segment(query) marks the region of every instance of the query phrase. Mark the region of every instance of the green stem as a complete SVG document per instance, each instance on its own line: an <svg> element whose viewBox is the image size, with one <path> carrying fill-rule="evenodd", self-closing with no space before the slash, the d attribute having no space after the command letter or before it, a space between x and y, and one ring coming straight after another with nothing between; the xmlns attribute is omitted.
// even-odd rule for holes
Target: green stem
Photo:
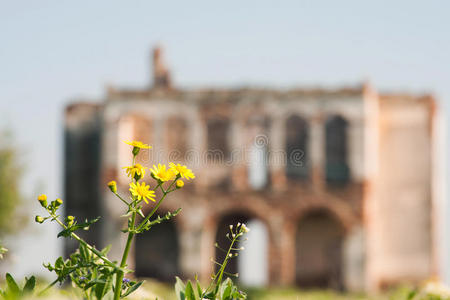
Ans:
<svg viewBox="0 0 450 300"><path fill-rule="evenodd" d="M113 193L123 202L128 206L131 204L129 203L121 197L118 193Z"/></svg>
<svg viewBox="0 0 450 300"><path fill-rule="evenodd" d="M90 295L88 291L86 290L84 291L86 299L86 300L90 300Z"/></svg>
<svg viewBox="0 0 450 300"><path fill-rule="evenodd" d="M115 269L119 268L112 262L107 258L99 251L93 247L76 234L72 232L71 237L75 239L81 244L82 244L88 249L95 254L107 264ZM65 229L69 228L62 222L57 218L57 216L49 211L49 213L57 223Z"/></svg>
<svg viewBox="0 0 450 300"><path fill-rule="evenodd" d="M126 244L122 257L120 268L123 268L126 264L127 259L131 245L134 236L135 224L136 214L136 210L134 210L132 214L131 225ZM114 300L119 300L121 295L122 287L122 283L124 276L124 271L122 270L116 274L116 281L114 293ZM133 147L133 153L132 166L134 166L135 165L136 157L139 152L138 150L135 154ZM121 197L119 196L120 199L125 202ZM134 206L134 204L130 205Z"/></svg>
<svg viewBox="0 0 450 300"><path fill-rule="evenodd" d="M150 214L146 216L142 222L137 226L137 231L142 230L142 229L145 225L147 222L153 215L157 210L162 203L165 198L169 192L165 191L162 187L161 184L157 184L159 185L155 188L155 190L159 187L160 187L163 193L163 195L156 205L150 213ZM169 190L172 186L174 184L175 180L174 180L168 188L167 190Z"/></svg>
<svg viewBox="0 0 450 300"><path fill-rule="evenodd" d="M51 283L44 289L40 292L39 291L38 296L42 296L45 292L55 285L58 281L58 279L55 280Z"/></svg>
<svg viewBox="0 0 450 300"><path fill-rule="evenodd" d="M127 259L131 246L132 240L134 236L134 231L136 215L136 211L135 210L132 214L131 224L132 230L129 232L125 248L122 257L120 268L124 268L126 264ZM116 281L114 295L114 300L119 300L120 298L122 287L122 283L124 276L124 271L122 270L117 273L116 277Z"/></svg>
<svg viewBox="0 0 450 300"><path fill-rule="evenodd" d="M229 256L234 244L239 236L237 233L231 242L230 246L227 252L224 260L218 272L214 275L213 279L210 284L207 288L202 295L202 298L213 285L217 278L216 289L219 287L222 280L225 269L225 268L230 257Z"/></svg>
<svg viewBox="0 0 450 300"><path fill-rule="evenodd" d="M218 273L219 276L217 280L217 286L219 286L222 280L224 271L225 271L225 268L229 259L229 256L232 248L238 236L237 234L236 234L232 241L232 242L226 254L226 256L223 263L221 268L220 269Z"/></svg>

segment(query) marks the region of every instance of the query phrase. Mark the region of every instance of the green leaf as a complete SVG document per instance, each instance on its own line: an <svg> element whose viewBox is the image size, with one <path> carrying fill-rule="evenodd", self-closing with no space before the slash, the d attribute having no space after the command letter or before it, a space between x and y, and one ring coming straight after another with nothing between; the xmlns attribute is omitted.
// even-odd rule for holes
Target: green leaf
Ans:
<svg viewBox="0 0 450 300"><path fill-rule="evenodd" d="M140 231L139 232L147 231L152 227L157 224L159 224L163 222L164 221L169 220L173 217L175 217L181 210L181 208L179 208L173 212L169 212L167 213L162 217L158 216L152 221L150 221L148 220L143 227L144 228Z"/></svg>
<svg viewBox="0 0 450 300"><path fill-rule="evenodd" d="M61 269L64 265L64 261L62 257L58 257L58 258L55 262L55 268L57 269Z"/></svg>
<svg viewBox="0 0 450 300"><path fill-rule="evenodd" d="M103 255L107 255L110 250L112 245L110 244L105 247L105 248L101 250L101 252Z"/></svg>
<svg viewBox="0 0 450 300"><path fill-rule="evenodd" d="M413 290L409 292L407 298L407 300L411 300L416 296L417 292L416 290Z"/></svg>
<svg viewBox="0 0 450 300"><path fill-rule="evenodd" d="M189 279L186 285L185 294L187 300L196 300L195 297L196 299L194 292L191 282L190 283Z"/></svg>
<svg viewBox="0 0 450 300"><path fill-rule="evenodd" d="M227 285L223 292L222 298L223 300L227 300L231 298L232 287L231 285Z"/></svg>
<svg viewBox="0 0 450 300"><path fill-rule="evenodd" d="M145 281L140 281L142 282L139 282L131 286L128 289L121 297L122 298L123 298L129 295L139 288L143 283Z"/></svg>
<svg viewBox="0 0 450 300"><path fill-rule="evenodd" d="M70 228L63 230L58 233L57 238L62 237L69 237L71 233L72 232Z"/></svg>
<svg viewBox="0 0 450 300"><path fill-rule="evenodd" d="M21 291L19 287L14 279L11 275L12 274L8 273L6 275L6 279L8 288L11 292L15 294L19 294Z"/></svg>
<svg viewBox="0 0 450 300"><path fill-rule="evenodd" d="M202 289L200 285L198 280L196 281L196 285L198 296L198 298L201 299L202 297Z"/></svg>
<svg viewBox="0 0 450 300"><path fill-rule="evenodd" d="M95 295L97 299L102 299L104 295L107 291L107 282L103 281L104 282L98 282L95 286Z"/></svg>
<svg viewBox="0 0 450 300"><path fill-rule="evenodd" d="M80 243L79 245L79 249L80 255L82 259L82 260L87 261L89 260L89 252L85 245Z"/></svg>
<svg viewBox="0 0 450 300"><path fill-rule="evenodd" d="M216 296L215 298L216 294L212 291L208 293L203 296L205 299L214 300L215 300Z"/></svg>
<svg viewBox="0 0 450 300"><path fill-rule="evenodd" d="M23 291L25 293L30 293L34 290L36 282L35 276L31 276L29 279L25 278L26 280L26 282L24 286Z"/></svg>
<svg viewBox="0 0 450 300"><path fill-rule="evenodd" d="M175 290L176 296L178 300L184 300L186 299L185 294L185 290L186 288L184 284L180 278L178 277L176 277Z"/></svg>
<svg viewBox="0 0 450 300"><path fill-rule="evenodd" d="M234 285L231 279L229 278L228 278L223 282L221 284L219 290L219 295L220 299L225 300L231 299L232 289Z"/></svg>
<svg viewBox="0 0 450 300"><path fill-rule="evenodd" d="M58 238L62 236L63 237L70 237L71 233L79 229L81 229L88 230L91 224L95 223L101 218L99 217L96 218L92 220L85 220L85 223L75 224L66 229L59 232L57 236Z"/></svg>
<svg viewBox="0 0 450 300"><path fill-rule="evenodd" d="M89 282L85 285L83 289L86 290L90 288L96 284L97 284L97 281L93 280Z"/></svg>

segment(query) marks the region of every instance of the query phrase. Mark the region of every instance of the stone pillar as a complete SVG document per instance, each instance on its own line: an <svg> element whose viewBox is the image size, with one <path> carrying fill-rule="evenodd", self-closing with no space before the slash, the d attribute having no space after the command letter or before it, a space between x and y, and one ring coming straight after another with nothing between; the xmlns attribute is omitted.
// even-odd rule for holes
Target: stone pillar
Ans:
<svg viewBox="0 0 450 300"><path fill-rule="evenodd" d="M281 231L279 241L280 242L279 247L281 255L280 256L280 277L278 283L284 286L290 286L295 284L296 266L296 259L295 255L296 249L295 225L291 223L287 220L284 220Z"/></svg>
<svg viewBox="0 0 450 300"><path fill-rule="evenodd" d="M207 132L206 123L199 114L200 113L196 112L193 121L191 125L189 134L190 140L189 149L186 155L187 157L187 162L192 168L192 169L196 175L196 178L193 182L196 191L201 191L206 188L208 183L206 178L202 174L202 172L208 164L206 156L207 150Z"/></svg>
<svg viewBox="0 0 450 300"><path fill-rule="evenodd" d="M343 246L343 274L344 284L346 288L350 291L356 292L360 292L365 290L365 241L364 230L361 226L356 226L350 230L345 238Z"/></svg>
<svg viewBox="0 0 450 300"><path fill-rule="evenodd" d="M320 115L316 115L311 119L310 126L310 134L308 147L309 153L308 153L311 163L311 176L314 187L319 190L323 190L325 183L325 174L324 170L326 157L325 146L326 148L325 133L325 129L324 118Z"/></svg>
<svg viewBox="0 0 450 300"><path fill-rule="evenodd" d="M355 182L363 182L365 178L365 173L364 144L364 120L358 119L350 119L348 124L347 131L347 139L348 159L348 163L350 170L351 180Z"/></svg>
<svg viewBox="0 0 450 300"><path fill-rule="evenodd" d="M243 191L248 190L248 164L249 166L248 158L249 150L247 147L245 136L245 131L241 122L236 120L233 122L231 122L231 137L230 141L231 147L231 156L232 172L231 176L232 182L232 189L238 191Z"/></svg>
<svg viewBox="0 0 450 300"><path fill-rule="evenodd" d="M204 223L202 230L201 238L200 261L200 280L205 283L210 281L210 277L214 269L213 262L210 260L215 258L215 241L216 227L214 223L213 225L214 219L209 217Z"/></svg>
<svg viewBox="0 0 450 300"><path fill-rule="evenodd" d="M271 184L273 190L278 191L282 191L286 189L286 177L285 170L286 168L287 158L285 146L285 134L286 130L284 124L285 119L280 116L276 116L273 120L269 129L270 139L269 167L270 172Z"/></svg>
<svg viewBox="0 0 450 300"><path fill-rule="evenodd" d="M201 250L202 242L201 244L202 234L202 226L203 220L202 213L196 213L190 210L189 211L189 218L184 218L182 223L178 227L179 234L180 252L180 260L179 260L181 272L185 277L193 278L197 274L201 274L201 268L199 263L201 260Z"/></svg>

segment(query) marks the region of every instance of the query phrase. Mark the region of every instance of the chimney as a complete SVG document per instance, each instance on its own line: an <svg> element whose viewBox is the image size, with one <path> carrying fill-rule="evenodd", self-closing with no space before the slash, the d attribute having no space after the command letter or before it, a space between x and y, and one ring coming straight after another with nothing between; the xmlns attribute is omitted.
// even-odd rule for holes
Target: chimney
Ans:
<svg viewBox="0 0 450 300"><path fill-rule="evenodd" d="M163 60L163 52L162 47L158 46L154 48L153 53L153 88L160 89L170 89L171 87L171 82L170 73L165 64Z"/></svg>

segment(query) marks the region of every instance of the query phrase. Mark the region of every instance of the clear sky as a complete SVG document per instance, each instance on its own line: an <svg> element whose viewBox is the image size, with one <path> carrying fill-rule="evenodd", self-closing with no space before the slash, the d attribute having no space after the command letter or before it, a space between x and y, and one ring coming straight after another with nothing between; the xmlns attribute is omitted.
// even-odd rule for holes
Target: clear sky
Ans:
<svg viewBox="0 0 450 300"><path fill-rule="evenodd" d="M53 198L61 194L62 117L64 108L73 98L83 97L101 100L106 84L130 87L144 87L149 83L150 49L158 42L165 47L167 61L171 69L175 84L182 87L255 85L280 87L303 86L318 86L331 87L357 84L369 79L375 87L384 91L430 92L438 97L443 110L449 110L450 88L450 2L446 1L337 1L251 1L115 1L111 0L97 1L0 1L0 127L8 126L14 130L28 173L22 184L26 195L34 197L39 187Z"/></svg>

